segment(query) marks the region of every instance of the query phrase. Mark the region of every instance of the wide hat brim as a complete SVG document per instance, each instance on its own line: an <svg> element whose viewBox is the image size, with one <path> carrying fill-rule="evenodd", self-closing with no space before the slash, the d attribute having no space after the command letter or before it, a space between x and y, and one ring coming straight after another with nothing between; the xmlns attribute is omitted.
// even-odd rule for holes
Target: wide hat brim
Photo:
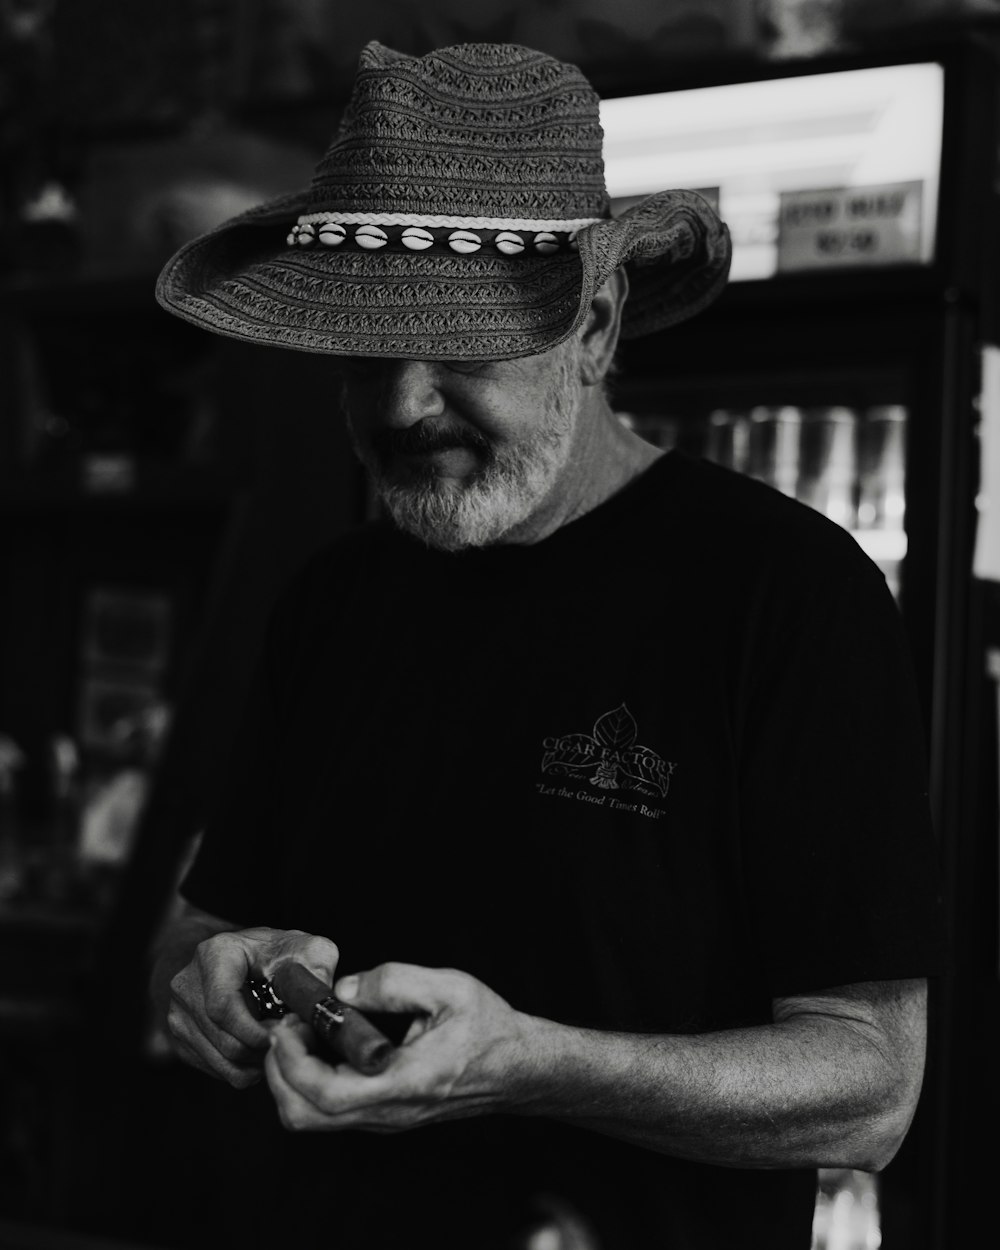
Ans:
<svg viewBox="0 0 1000 1250"><path fill-rule="evenodd" d="M727 282L731 256L730 234L708 203L694 191L671 190L653 194L621 215L582 228L577 235L578 249L547 256L394 251L371 253L288 246L287 231L310 206L307 192L286 196L253 209L185 245L165 266L157 284L156 297L167 310L211 331L250 342L322 354L448 360L497 360L539 354L565 340L584 322L596 293L616 268L626 266L631 290L623 311L622 337L640 337L688 319L713 302Z"/></svg>

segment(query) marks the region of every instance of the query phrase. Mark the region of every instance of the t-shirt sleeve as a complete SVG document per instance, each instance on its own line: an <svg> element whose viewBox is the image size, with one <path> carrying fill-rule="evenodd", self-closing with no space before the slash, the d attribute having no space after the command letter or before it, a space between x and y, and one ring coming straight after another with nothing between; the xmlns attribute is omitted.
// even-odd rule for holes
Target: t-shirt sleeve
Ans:
<svg viewBox="0 0 1000 1250"><path fill-rule="evenodd" d="M945 958L937 846L931 827L921 714L901 617L878 569L862 557L809 586L767 645L748 703L741 762L741 837L747 906L772 994L780 996L861 981L921 977L942 971Z"/></svg>

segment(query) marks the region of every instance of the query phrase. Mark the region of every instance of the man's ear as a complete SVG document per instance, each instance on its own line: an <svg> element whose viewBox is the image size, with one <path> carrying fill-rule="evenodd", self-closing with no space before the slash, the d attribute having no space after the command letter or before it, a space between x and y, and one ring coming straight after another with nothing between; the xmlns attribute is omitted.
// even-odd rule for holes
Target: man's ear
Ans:
<svg viewBox="0 0 1000 1250"><path fill-rule="evenodd" d="M623 307L628 294L628 279L624 269L620 267L613 272L594 297L589 315L581 334L581 379L585 385L596 385L603 381L611 365L618 342Z"/></svg>

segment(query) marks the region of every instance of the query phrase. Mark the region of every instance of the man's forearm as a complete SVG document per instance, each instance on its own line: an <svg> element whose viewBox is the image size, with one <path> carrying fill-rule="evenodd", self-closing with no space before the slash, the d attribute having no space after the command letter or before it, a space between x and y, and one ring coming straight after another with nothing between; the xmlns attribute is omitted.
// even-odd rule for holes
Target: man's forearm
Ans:
<svg viewBox="0 0 1000 1250"><path fill-rule="evenodd" d="M724 1166L749 1168L850 1167L878 1170L892 1158L912 1117L922 1079L927 985L919 980L866 982L772 1000L771 1024L684 1036L607 1032L570 1026L522 1013L469 973L390 962L334 982L334 993L362 1011L407 1013L418 1020L385 1072L372 1078L329 1066L310 1053L298 1020L275 1026L265 1069L284 1124L295 1131L401 1131L440 1121L488 1113L522 1114L573 1123L670 1155Z"/></svg>
<svg viewBox="0 0 1000 1250"><path fill-rule="evenodd" d="M724 1166L759 1168L839 1166L878 1171L894 1155L909 1123L920 1084L922 1053L901 1060L865 1022L802 1014L764 1026L687 1036L651 1036L576 1029L537 1019L529 1023L531 1059L514 1099L519 1111L575 1123L669 1154Z"/></svg>

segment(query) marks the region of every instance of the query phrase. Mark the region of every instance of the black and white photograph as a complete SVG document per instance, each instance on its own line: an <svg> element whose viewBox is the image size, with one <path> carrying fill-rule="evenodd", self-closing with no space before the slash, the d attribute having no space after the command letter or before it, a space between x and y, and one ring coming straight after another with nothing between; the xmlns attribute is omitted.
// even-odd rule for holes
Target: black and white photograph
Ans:
<svg viewBox="0 0 1000 1250"><path fill-rule="evenodd" d="M0 0L0 1250L675 1250L945 1250L994 1244L1000 1071L1000 0L159 0Z"/></svg>

